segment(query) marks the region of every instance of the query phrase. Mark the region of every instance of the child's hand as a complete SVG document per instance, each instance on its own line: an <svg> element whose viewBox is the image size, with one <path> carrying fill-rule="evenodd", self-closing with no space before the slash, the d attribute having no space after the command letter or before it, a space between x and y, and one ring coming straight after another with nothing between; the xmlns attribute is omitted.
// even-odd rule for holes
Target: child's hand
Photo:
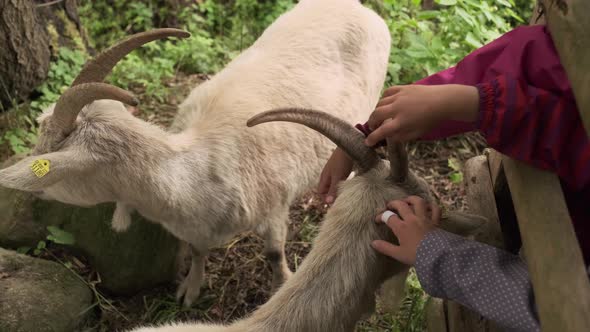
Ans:
<svg viewBox="0 0 590 332"><path fill-rule="evenodd" d="M337 148L327 162L322 171L318 187L318 193L324 196L324 199L327 204L333 203L336 198L337 190L337 186L339 182L344 180L349 176L352 171L353 163L352 159L341 149Z"/></svg>
<svg viewBox="0 0 590 332"><path fill-rule="evenodd" d="M445 120L456 120L470 122L476 121L479 108L479 93L476 87L472 86L452 84L445 85L434 85L430 86L422 85L393 86L386 90L375 110L371 115L368 122L370 129L374 131L368 136L365 142L369 147L388 137L396 141L407 141L419 138Z"/></svg>
<svg viewBox="0 0 590 332"><path fill-rule="evenodd" d="M380 240L376 240L372 242L373 248L383 254L393 258L407 265L414 265L416 260L416 254L418 246L427 233L436 228L440 221L441 211L439 206L435 204L431 205L421 198L416 196L411 196L403 200L395 200L387 203L387 208L391 210L396 210L401 219L394 215L389 217L386 224L393 232L399 240L399 246ZM382 213L376 216L376 222L382 222L381 217Z"/></svg>

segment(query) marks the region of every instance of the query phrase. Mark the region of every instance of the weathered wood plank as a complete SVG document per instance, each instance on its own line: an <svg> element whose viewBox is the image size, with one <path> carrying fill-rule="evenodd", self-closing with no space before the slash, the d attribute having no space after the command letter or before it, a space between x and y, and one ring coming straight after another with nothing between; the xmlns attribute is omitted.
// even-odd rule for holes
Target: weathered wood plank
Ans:
<svg viewBox="0 0 590 332"><path fill-rule="evenodd" d="M431 332L448 332L447 328L446 313L444 300L437 298L429 297L424 307L426 331Z"/></svg>
<svg viewBox="0 0 590 332"><path fill-rule="evenodd" d="M590 39L587 32L590 31L590 1L584 0L540 0L543 6L545 11L546 20L562 64L564 67L573 90L583 123L588 133L590 132Z"/></svg>
<svg viewBox="0 0 590 332"><path fill-rule="evenodd" d="M590 285L580 250L569 215L558 178L552 174L529 166L519 161L506 157L502 162L512 196L521 233L522 241L535 294L535 298L543 331L590 331Z"/></svg>
<svg viewBox="0 0 590 332"><path fill-rule="evenodd" d="M496 205L488 159L485 155L470 158L465 164L463 169L466 192L467 204L470 212L484 217L488 220L484 227L474 236L474 240L498 247L503 248L502 237ZM500 331L494 323L485 319L480 315L452 301L448 301L446 306L447 312L449 332L487 332Z"/></svg>
<svg viewBox="0 0 590 332"><path fill-rule="evenodd" d="M500 187L506 183L499 183L505 179L503 174L502 161L503 156L497 151L493 149L485 149L484 153L487 157L488 162L489 166L489 170L491 178L491 182L494 189L495 188Z"/></svg>
<svg viewBox="0 0 590 332"><path fill-rule="evenodd" d="M463 169L466 193L466 201L470 212L485 217L488 221L479 233L474 236L475 240L501 248L503 247L501 232L498 215L496 208L496 201L494 195L492 181L490 174L488 159L485 155L470 158L465 164Z"/></svg>
<svg viewBox="0 0 590 332"><path fill-rule="evenodd" d="M503 240L503 249L504 249L516 255L521 246L520 233L517 222L511 195L507 184L506 179L502 165L502 160L505 156L493 149L486 149L485 153L488 158L491 179L498 217L501 222L499 222Z"/></svg>

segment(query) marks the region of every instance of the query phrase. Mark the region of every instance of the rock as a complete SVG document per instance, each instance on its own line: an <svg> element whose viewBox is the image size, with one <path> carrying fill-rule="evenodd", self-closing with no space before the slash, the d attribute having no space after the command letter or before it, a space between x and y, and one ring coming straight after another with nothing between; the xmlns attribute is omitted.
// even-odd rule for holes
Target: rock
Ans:
<svg viewBox="0 0 590 332"><path fill-rule="evenodd" d="M45 239L45 225L34 222L32 215L32 210L30 207L34 198L32 195L26 193L8 189L0 188L0 218L0 246L11 248L15 248L19 246L34 245L40 240ZM0 165L0 168L4 168L17 162L27 156L23 154L11 157Z"/></svg>
<svg viewBox="0 0 590 332"><path fill-rule="evenodd" d="M26 193L8 189L0 188L0 217L0 246L11 248L15 248L26 245L31 246L35 244L46 237L45 225L34 221L32 208L30 208L34 199L32 195Z"/></svg>
<svg viewBox="0 0 590 332"><path fill-rule="evenodd" d="M115 233L110 226L114 210L114 204L102 204L93 208L81 208L69 206L55 202L35 200L32 205L34 219L47 225L58 225L63 229L73 234L76 241L75 248L88 258L92 266L99 272L102 282L100 286L114 293L124 295L131 295L141 290L151 288L160 283L171 281L176 277L176 260L178 249L178 240L160 226L150 222L134 214L131 225L127 231L122 233Z"/></svg>
<svg viewBox="0 0 590 332"><path fill-rule="evenodd" d="M0 331L23 332L68 332L73 331L84 323L91 311L83 312L92 305L93 299L92 292L81 279L60 264L19 254L15 252L0 248Z"/></svg>
<svg viewBox="0 0 590 332"><path fill-rule="evenodd" d="M91 264L99 273L102 281L99 287L118 295L130 295L142 290L152 288L156 285L174 280L176 273L176 261L179 246L179 241L160 226L150 222L135 213L129 229L123 233L115 233L110 226L115 204L102 204L92 208L83 208L66 205L55 201L43 201L34 197L30 194L0 187L0 224L0 246L15 249L21 246L35 247L39 241L45 239L48 233L46 227L50 225L57 226L73 234L77 242L69 249L88 258ZM1 166L6 167L23 156L18 156Z"/></svg>

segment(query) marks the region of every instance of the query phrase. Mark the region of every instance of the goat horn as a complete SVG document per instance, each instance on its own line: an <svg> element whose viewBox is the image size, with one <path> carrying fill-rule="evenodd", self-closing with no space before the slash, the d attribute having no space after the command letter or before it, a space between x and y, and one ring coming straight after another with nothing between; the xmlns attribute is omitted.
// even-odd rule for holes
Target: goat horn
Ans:
<svg viewBox="0 0 590 332"><path fill-rule="evenodd" d="M395 183L403 183L407 179L408 173L408 158L406 149L404 143L396 142L391 141L391 139L387 138L387 148L388 158L390 162L390 179Z"/></svg>
<svg viewBox="0 0 590 332"><path fill-rule="evenodd" d="M116 44L108 49L102 52L93 59L87 62L72 84L72 86L85 83L96 82L102 82L106 76L110 73L113 68L122 58L135 49L149 42L159 39L170 37L186 38L190 36L190 33L182 30L170 28L163 28L139 33L132 35Z"/></svg>
<svg viewBox="0 0 590 332"><path fill-rule="evenodd" d="M267 111L259 114L251 118L247 121L247 126L251 127L262 123L276 121L282 121L298 123L317 131L328 138L347 153L352 159L358 163L361 172L366 172L373 168L380 160L376 152L363 144L364 137L362 133L346 122L327 113L308 109L285 108Z"/></svg>
<svg viewBox="0 0 590 332"><path fill-rule="evenodd" d="M80 84L70 88L63 93L58 100L54 109L53 119L63 131L64 133L69 134L73 129L76 118L83 107L88 104L96 100L103 99L109 99L116 100L129 105L134 106L138 105L138 100L132 93L114 86L104 83L93 82Z"/></svg>

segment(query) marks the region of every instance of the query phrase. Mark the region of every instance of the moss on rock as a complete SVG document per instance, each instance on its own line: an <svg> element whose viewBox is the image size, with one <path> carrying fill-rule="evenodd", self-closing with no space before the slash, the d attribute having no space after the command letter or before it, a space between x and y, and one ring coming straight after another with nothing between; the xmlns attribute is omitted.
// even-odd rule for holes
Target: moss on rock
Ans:
<svg viewBox="0 0 590 332"><path fill-rule="evenodd" d="M48 234L46 227L50 225L57 226L73 234L76 242L69 249L88 258L92 266L100 273L102 283L98 286L115 294L128 295L173 280L176 274L176 259L179 246L178 240L160 226L150 222L138 215L134 215L132 225L126 233L115 233L110 226L115 204L104 204L91 208L80 208L53 201L42 201L27 193L0 187L0 246L15 249L24 246L35 247L40 240L44 240ZM4 168L22 159L25 155L19 155L8 160L0 168Z"/></svg>
<svg viewBox="0 0 590 332"><path fill-rule="evenodd" d="M91 290L72 272L57 263L31 257L0 248L0 331L23 332L68 332L73 331L84 323L88 316L88 309L92 304L93 299Z"/></svg>

